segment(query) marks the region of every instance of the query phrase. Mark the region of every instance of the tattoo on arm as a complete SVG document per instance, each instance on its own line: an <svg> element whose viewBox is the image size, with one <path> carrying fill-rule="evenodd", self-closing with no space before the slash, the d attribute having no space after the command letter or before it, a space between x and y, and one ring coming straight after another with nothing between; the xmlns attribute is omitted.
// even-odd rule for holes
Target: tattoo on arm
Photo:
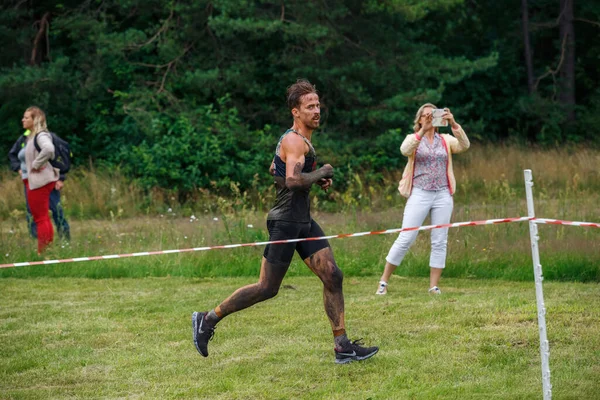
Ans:
<svg viewBox="0 0 600 400"><path fill-rule="evenodd" d="M289 189L293 191L304 190L309 189L312 185L318 181L323 178L329 178L331 174L327 172L324 168L320 168L316 170L309 173L302 173L303 166L299 161L294 167L293 176L286 178L286 185Z"/></svg>

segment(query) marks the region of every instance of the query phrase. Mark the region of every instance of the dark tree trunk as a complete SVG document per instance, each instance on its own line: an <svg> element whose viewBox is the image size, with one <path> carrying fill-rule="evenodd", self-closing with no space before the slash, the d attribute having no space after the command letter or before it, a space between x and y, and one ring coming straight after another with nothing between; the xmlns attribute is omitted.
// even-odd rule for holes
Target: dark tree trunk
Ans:
<svg viewBox="0 0 600 400"><path fill-rule="evenodd" d="M562 68L560 70L560 82L559 101L564 106L567 113L568 122L575 121L575 106L576 102L575 93L575 46L573 20L573 6L574 0L560 0L560 10L561 12L559 20L560 31L561 55L563 58Z"/></svg>
<svg viewBox="0 0 600 400"><path fill-rule="evenodd" d="M523 35L524 53L527 76L527 82L529 95L535 91L534 82L533 72L532 57L532 53L530 44L529 27L528 8L528 4L527 0L521 0L522 16L522 27Z"/></svg>
<svg viewBox="0 0 600 400"><path fill-rule="evenodd" d="M31 65L35 65L40 63L44 58L44 49L42 46L42 42L45 41L46 52L46 58L49 58L49 37L48 39L49 23L50 13L46 12L42 17L43 18L35 24L39 23L38 31L35 37L31 53L30 62Z"/></svg>

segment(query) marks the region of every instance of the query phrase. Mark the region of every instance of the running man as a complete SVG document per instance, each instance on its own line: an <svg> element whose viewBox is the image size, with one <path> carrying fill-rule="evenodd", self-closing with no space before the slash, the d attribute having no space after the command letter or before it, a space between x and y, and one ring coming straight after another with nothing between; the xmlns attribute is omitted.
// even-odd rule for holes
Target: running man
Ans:
<svg viewBox="0 0 600 400"><path fill-rule="evenodd" d="M293 117L293 126L282 135L277 146L271 170L277 190L276 202L268 214L267 223L270 241L325 236L319 225L311 218L309 193L312 185L316 184L326 191L332 185L333 167L327 164L316 170L316 154L311 142L312 134L320 125L320 103L316 89L309 81L301 79L287 89L287 103ZM323 295L325 310L332 327L334 339L335 362L339 364L368 359L378 352L378 347L364 347L358 340L351 343L346 334L344 316L344 300L342 288L343 274L335 262L332 251L327 240L320 240L285 244L267 245L264 251L258 283L245 286L237 290L214 309L208 312L194 312L192 316L193 338L197 350L204 357L208 356L208 341L212 339L216 324L229 315L276 296L296 250L310 270L320 278L323 284Z"/></svg>

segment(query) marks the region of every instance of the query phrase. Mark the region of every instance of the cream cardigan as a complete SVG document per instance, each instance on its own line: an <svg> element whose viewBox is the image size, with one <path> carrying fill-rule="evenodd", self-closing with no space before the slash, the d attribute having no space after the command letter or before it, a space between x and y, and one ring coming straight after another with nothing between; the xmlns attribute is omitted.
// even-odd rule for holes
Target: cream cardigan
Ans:
<svg viewBox="0 0 600 400"><path fill-rule="evenodd" d="M34 190L42 187L50 183L59 180L59 170L51 166L49 160L54 158L54 154L55 150L50 133L46 132L40 132L37 134L28 136L25 152L29 186L30 190ZM38 152L34 144L34 139L37 135L37 141L41 151ZM33 169L40 169L35 173Z"/></svg>
<svg viewBox="0 0 600 400"><path fill-rule="evenodd" d="M448 134L440 134L445 149L448 155L447 166L447 177L450 194L453 195L456 188L456 182L452 165L452 154L462 152L466 150L470 147L470 142L461 126L456 129L451 129L455 136ZM413 181L415 157L416 151L421 139L415 134L409 134L402 143L400 150L403 155L408 157L408 161L405 167L398 189L401 195L408 198L412 191L412 185Z"/></svg>

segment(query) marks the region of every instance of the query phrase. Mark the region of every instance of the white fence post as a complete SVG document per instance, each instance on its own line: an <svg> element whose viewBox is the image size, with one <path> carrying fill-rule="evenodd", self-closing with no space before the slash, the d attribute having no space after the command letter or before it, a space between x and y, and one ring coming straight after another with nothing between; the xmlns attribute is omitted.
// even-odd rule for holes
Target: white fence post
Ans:
<svg viewBox="0 0 600 400"><path fill-rule="evenodd" d="M552 397L552 386L550 382L549 353L549 343L547 339L546 321L545 317L546 311L544 302L542 280L543 282L542 267L540 261L538 242L539 238L538 234L537 225L534 221L529 221L530 238L535 281L538 321L539 332L542 375L543 395L543 400L550 400ZM531 170L524 170L525 185L528 211L528 215L531 219L535 217L534 205L532 191L533 182Z"/></svg>

